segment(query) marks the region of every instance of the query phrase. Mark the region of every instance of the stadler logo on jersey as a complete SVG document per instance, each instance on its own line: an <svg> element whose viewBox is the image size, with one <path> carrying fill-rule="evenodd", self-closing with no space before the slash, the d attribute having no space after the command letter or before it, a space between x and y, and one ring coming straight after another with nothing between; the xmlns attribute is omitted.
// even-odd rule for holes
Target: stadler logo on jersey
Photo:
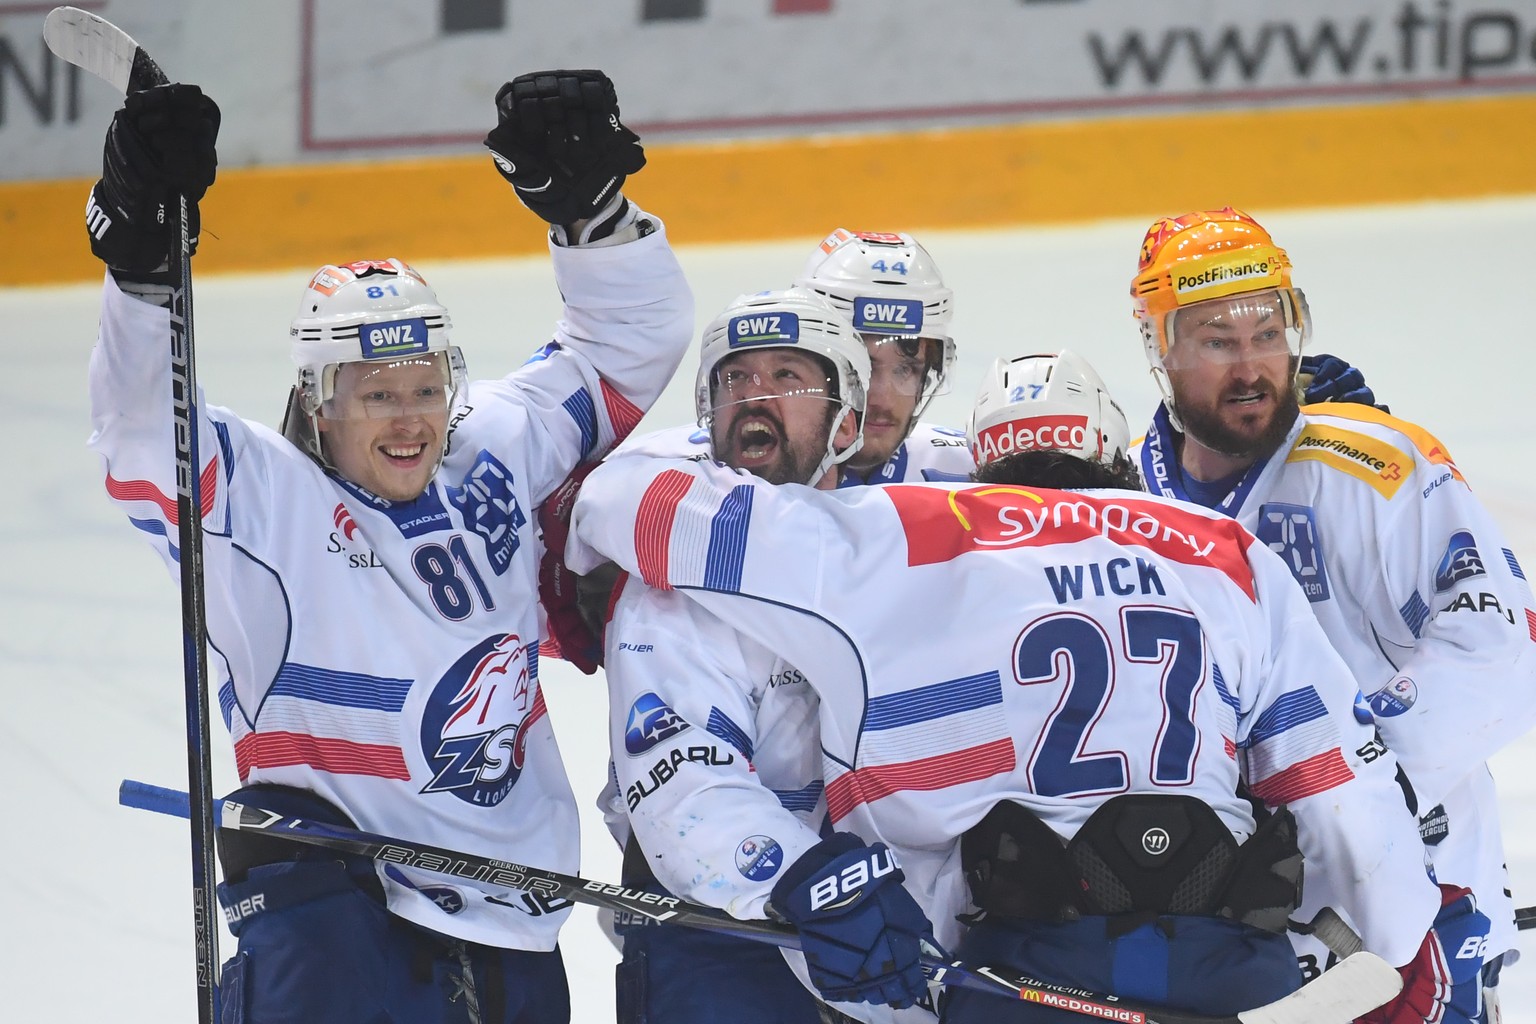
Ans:
<svg viewBox="0 0 1536 1024"><path fill-rule="evenodd" d="M752 881L763 881L777 873L784 860L782 848L773 838L761 835L754 835L742 841L736 852L735 859L736 866L742 875Z"/></svg>
<svg viewBox="0 0 1536 1024"><path fill-rule="evenodd" d="M640 756L661 742L688 729L690 724L668 706L657 694L648 691L636 699L628 713L625 730L625 750L631 756Z"/></svg>
<svg viewBox="0 0 1536 1024"><path fill-rule="evenodd" d="M1464 580L1485 575L1485 568L1471 532L1457 531L1452 536L1436 570L1435 585L1437 593L1449 590Z"/></svg>
<svg viewBox="0 0 1536 1024"><path fill-rule="evenodd" d="M376 359L393 358L426 352L428 348L428 330L424 318L408 318L399 320L361 325L360 340L363 359Z"/></svg>
<svg viewBox="0 0 1536 1024"><path fill-rule="evenodd" d="M861 298L854 299L853 310L854 327L862 332L917 334L921 331L924 320L924 307L921 301L911 299Z"/></svg>
<svg viewBox="0 0 1536 1024"><path fill-rule="evenodd" d="M1079 451L1087 447L1088 421L1086 416L1056 415L1014 420L985 429L977 438L978 459L988 461L1017 452L1051 449L1065 451Z"/></svg>
<svg viewBox="0 0 1536 1024"><path fill-rule="evenodd" d="M498 805L514 787L524 765L528 730L545 715L545 707L529 665L525 646L517 634L497 634L486 638L459 658L434 687L423 712L420 736L423 753L435 775L422 792L450 792L467 803L488 807Z"/></svg>
<svg viewBox="0 0 1536 1024"><path fill-rule="evenodd" d="M731 348L755 345L780 345L797 343L799 335L798 315L785 311L765 311L731 318L728 325L728 343Z"/></svg>

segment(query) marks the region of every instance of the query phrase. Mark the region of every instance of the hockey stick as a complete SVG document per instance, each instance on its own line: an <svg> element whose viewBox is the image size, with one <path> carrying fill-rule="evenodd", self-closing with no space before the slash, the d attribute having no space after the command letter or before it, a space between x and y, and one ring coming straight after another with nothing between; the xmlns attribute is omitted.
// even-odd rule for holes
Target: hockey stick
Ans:
<svg viewBox="0 0 1536 1024"><path fill-rule="evenodd" d="M1536 906L1518 908L1515 912L1515 921L1517 929L1522 930L1527 930L1536 928Z"/></svg>
<svg viewBox="0 0 1536 1024"><path fill-rule="evenodd" d="M714 909L671 897L462 852L284 816L226 800L219 811L221 828L263 832L298 842L479 882L600 907L664 923L679 924L798 949L798 933L790 926L765 920L740 920ZM1007 968L974 966L933 956L923 957L923 969L931 981L1039 1003L1085 1016L1127 1024L1344 1024L1393 998L1402 989L1399 973L1372 953L1360 953L1346 959L1297 992L1269 1004L1229 1016L1215 1016L1158 1008L1108 995L1042 981ZM179 815L187 813L186 794L125 779L118 800L125 805Z"/></svg>
<svg viewBox="0 0 1536 1024"><path fill-rule="evenodd" d="M212 799L207 681L206 620L203 580L202 488L198 470L201 465L195 415L196 383L188 210L185 194L169 212L173 219L171 235L178 243L173 259L170 310L170 349L177 485L177 513L183 637L184 694L189 788L192 793L190 820L196 982L200 1024L212 1024L217 1014L216 974L218 963ZM150 56L128 34L99 16L71 7L57 7L45 17L44 40L54 55L95 75L123 94L167 83L168 78Z"/></svg>

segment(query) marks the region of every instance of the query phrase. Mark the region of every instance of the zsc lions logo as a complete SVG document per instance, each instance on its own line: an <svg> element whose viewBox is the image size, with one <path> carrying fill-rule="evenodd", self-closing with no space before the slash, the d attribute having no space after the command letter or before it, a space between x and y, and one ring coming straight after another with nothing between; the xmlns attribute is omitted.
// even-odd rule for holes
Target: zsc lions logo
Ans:
<svg viewBox="0 0 1536 1024"><path fill-rule="evenodd" d="M636 699L628 713L625 730L625 750L631 756L642 755L664 740L680 733L691 726L653 692L647 691Z"/></svg>
<svg viewBox="0 0 1536 1024"><path fill-rule="evenodd" d="M480 642L458 659L433 689L423 713L420 735L423 753L435 775L421 792L451 792L460 799L477 806L492 807L504 800L522 773L529 729L545 716L545 706L521 639L515 634L496 634Z"/></svg>
<svg viewBox="0 0 1536 1024"><path fill-rule="evenodd" d="M1460 530L1452 535L1436 571L1435 586L1437 593L1447 591L1466 579L1484 575L1485 568L1471 532Z"/></svg>

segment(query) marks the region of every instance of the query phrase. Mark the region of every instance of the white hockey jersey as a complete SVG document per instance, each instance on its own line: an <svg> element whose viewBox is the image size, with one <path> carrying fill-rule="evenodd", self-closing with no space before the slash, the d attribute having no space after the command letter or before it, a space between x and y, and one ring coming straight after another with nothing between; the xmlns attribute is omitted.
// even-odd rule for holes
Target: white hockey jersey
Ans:
<svg viewBox="0 0 1536 1024"><path fill-rule="evenodd" d="M966 481L975 468L963 431L919 423L889 461L866 477L841 468L839 488L913 481ZM757 720L764 723L797 722L814 718L815 693L805 686L787 688L771 680L800 677L798 671L779 658L771 669L756 673L763 687L750 698ZM613 458L633 455L710 461L709 436L704 428L681 426L633 436L616 448ZM816 803L811 794L820 794L819 763L808 767L795 758L781 775L773 763L756 764L757 780L788 801L783 805L803 815L814 829L819 817L809 814ZM631 590L613 609L612 622L605 634L605 667L609 681L611 705L616 711L634 697L627 682L615 686L615 665L624 660L629 624L625 622L629 609L645 602ZM611 783L596 801L609 829L622 847L631 833L625 810L623 774L616 764ZM560 657L558 646L547 638L542 648L544 654ZM676 605L670 614L684 614L685 605ZM804 706L807 700L813 703L809 714ZM673 884L668 878L660 876L665 884ZM620 680L627 671L620 667Z"/></svg>
<svg viewBox="0 0 1536 1024"><path fill-rule="evenodd" d="M1432 861L1440 881L1470 886L1493 925L1487 956L1518 952L1495 790L1485 759L1536 725L1536 601L1515 553L1468 486L1443 445L1421 428L1361 404L1308 405L1274 455L1250 468L1216 510L1235 517L1285 560L1310 602L1312 611L1363 689L1383 738L1400 760L1414 789ZM1166 410L1161 407L1137 454L1145 483L1155 494L1186 496ZM1319 888L1309 891L1308 908L1327 895Z"/></svg>
<svg viewBox="0 0 1536 1024"><path fill-rule="evenodd" d="M337 805L364 829L566 872L578 871L577 811L538 684L535 507L580 459L599 456L632 429L663 388L687 349L693 325L692 295L661 230L613 247L551 249L565 310L551 341L520 369L501 380L472 382L450 424L450 450L426 492L411 503L386 502L329 474L273 430L197 399L210 669L242 783L274 783L312 791ZM105 459L107 491L177 573L178 556L167 311L124 295L108 274L90 381L95 447ZM442 933L501 947L551 950L568 908L390 864L379 871L392 912Z"/></svg>
<svg viewBox="0 0 1536 1024"><path fill-rule="evenodd" d="M1239 840L1255 827L1250 808L1235 792L1240 775L1265 802L1291 806L1311 870L1334 877L1369 947L1397 965L1412 958L1438 908L1438 893L1428 881L1415 823L1404 807L1392 754L1378 752L1353 679L1328 645L1283 564L1237 524L1200 508L1125 492L1072 493L990 485L905 485L829 492L770 484L712 463L614 459L589 476L577 505L567 560L577 572L611 559L652 587L672 589L800 668L820 694L819 730L829 814L836 827L893 845L942 943L954 943L968 901L958 865L959 837L1000 800L1017 800L1068 837L1107 796L1128 791L1191 794L1210 804ZM672 825L719 868L707 902L740 910L770 893L776 874L729 871L743 837L690 811Z"/></svg>
<svg viewBox="0 0 1536 1024"><path fill-rule="evenodd" d="M857 474L845 468L840 471L839 488L915 481L948 481L959 482L969 480L975 466L964 431L918 422L908 437L885 464L865 475ZM663 458L684 458L702 461L710 460L709 435L703 427L681 426L669 428L630 438L616 450L615 455L644 455Z"/></svg>

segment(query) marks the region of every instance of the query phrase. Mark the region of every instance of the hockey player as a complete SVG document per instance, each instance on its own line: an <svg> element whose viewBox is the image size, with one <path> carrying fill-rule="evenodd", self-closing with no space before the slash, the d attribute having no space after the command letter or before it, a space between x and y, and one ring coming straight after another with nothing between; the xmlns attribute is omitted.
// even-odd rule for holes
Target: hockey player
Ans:
<svg viewBox="0 0 1536 1024"><path fill-rule="evenodd" d="M1500 832L1497 796L1485 759L1528 731L1536 716L1536 602L1508 541L1469 489L1445 447L1421 427L1360 404L1296 405L1291 386L1299 355L1312 330L1306 300L1292 283L1290 258L1252 217L1230 207L1159 220L1146 233L1131 290L1146 354L1164 398L1138 454L1143 476L1154 493L1185 498L1235 517L1287 562L1329 639L1359 680L1381 736L1403 764L1438 878L1469 886L1495 926L1487 950L1486 985L1495 988L1501 961L1513 961L1516 937ZM1472 984L1458 992L1450 1019L1489 1016ZM1303 947L1304 965L1315 973L1322 953ZM1308 903L1333 895L1311 886Z"/></svg>
<svg viewBox="0 0 1536 1024"><path fill-rule="evenodd" d="M624 882L722 905L747 917L763 917L764 880L777 878L788 863L833 862L818 833L826 812L816 743L816 694L796 667L674 594L631 585L613 603L605 638L616 817L614 832L626 846ZM844 315L812 291L794 289L739 298L705 328L695 386L696 406L715 460L773 483L832 488L859 447L859 425L871 369L865 346ZM622 924L623 957L616 1000L621 1024L664 1020L692 1024L728 1019L746 1024L813 1024L824 1011L773 946L686 929ZM735 836L723 860L711 846L696 847L684 822ZM889 896L894 913L913 919L912 951L922 931L920 915L898 885ZM909 1001L914 994L873 986L879 1001ZM828 995L848 999L862 993L851 978ZM698 675L708 676L711 685L695 686Z"/></svg>
<svg viewBox="0 0 1536 1024"><path fill-rule="evenodd" d="M837 487L919 480L965 480L973 468L961 430L920 424L918 419L934 397L948 392L956 345L949 332L954 300L929 252L908 233L853 232L838 227L814 249L793 286L819 293L853 324L867 349L872 368L863 417L864 437L860 448L841 465ZM631 439L621 451L667 457L709 457L709 430L678 427Z"/></svg>
<svg viewBox="0 0 1536 1024"><path fill-rule="evenodd" d="M522 201L551 225L552 258L566 309L553 337L527 365L500 380L468 382L447 311L420 274L396 258L323 266L308 283L290 333L298 374L281 434L196 398L195 424L201 446L210 659L241 782L236 798L257 806L574 872L578 861L577 812L538 685L534 508L579 461L610 449L658 395L685 352L692 327L692 298L658 221L627 202L619 188L645 162L637 138L621 124L612 83L596 70L521 75L497 93L498 122L485 143ZM221 843L221 899L240 948L222 971L224 1020L539 1022L568 1020L570 998L556 938L569 905L530 898L516 904L470 882L237 834ZM92 251L107 264L99 340L90 365L94 447L105 459L107 491L173 567L177 562L171 391L164 271L171 244L158 213L179 191L195 206L214 177L218 109L194 86L176 85L130 94L107 133L104 176L94 189Z"/></svg>
<svg viewBox="0 0 1536 1024"><path fill-rule="evenodd" d="M907 480L965 480L971 471L962 431L918 423L933 397L947 393L955 359L955 343L950 333L954 299L928 251L908 233L852 232L839 227L826 237L810 255L794 286L816 291L850 319L866 344L871 362L871 378L863 423L863 445L846 463L838 486L892 483Z"/></svg>
<svg viewBox="0 0 1536 1024"><path fill-rule="evenodd" d="M1416 830L1394 779L1395 763L1354 712L1358 691L1277 558L1232 521L1201 509L1119 490L1073 494L1024 485L1007 472L1013 454L982 468L994 484L906 485L825 493L778 486L710 464L618 458L592 473L578 502L568 557L576 568L611 557L630 573L621 600L642 582L791 661L819 693L819 736L833 836L784 867L740 854L745 831L753 852L783 845L782 834L735 816L741 797L725 791L711 807L699 794L670 821L678 867L700 898L744 916L765 908L807 929L841 927L841 971L854 974L896 929L878 915L890 884L812 870L815 849L842 848L883 868L883 844L891 844L941 943L958 944L961 912L973 904L984 915L958 948L971 962L1012 964L1045 978L1205 1013L1230 1014L1286 994L1302 981L1283 930L1297 899L1299 851L1315 874L1334 880L1369 947L1404 969L1413 1019L1430 1019L1445 988L1446 950L1478 939L1478 915L1452 890L1442 938L1429 930L1443 899L1425 874ZM673 688L698 709L716 708L726 692L704 651L659 628L634 638L673 663ZM1060 1020L1061 1012L951 991L944 1014L951 1020ZM1019 381L1001 375L1003 390L977 412L978 431L1033 431L1044 410L1010 398ZM702 755L669 758L638 801L668 802L699 777ZM1126 438L1104 423L1112 407L1095 387L1078 455L1112 453ZM714 745L697 717L658 707L655 723L705 749ZM894 643L888 628L900 609L925 608L924 630ZM1074 464L1104 471L1073 483L1124 483L1110 464L1071 457ZM1236 789L1240 779L1274 812L1262 827Z"/></svg>

